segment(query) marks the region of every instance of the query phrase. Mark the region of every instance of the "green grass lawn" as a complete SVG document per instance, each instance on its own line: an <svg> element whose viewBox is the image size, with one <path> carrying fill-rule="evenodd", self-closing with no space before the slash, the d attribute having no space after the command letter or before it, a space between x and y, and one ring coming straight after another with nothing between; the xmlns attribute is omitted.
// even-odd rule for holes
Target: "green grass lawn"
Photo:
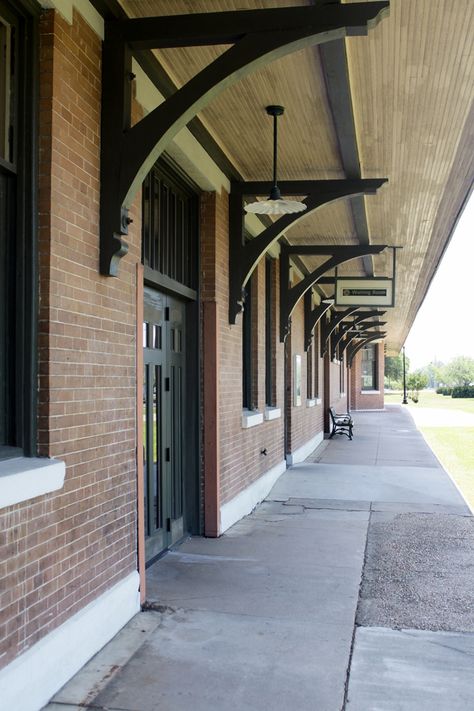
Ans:
<svg viewBox="0 0 474 711"><path fill-rule="evenodd" d="M426 427L421 430L424 437L438 458L454 480L470 505L474 510L474 427L462 429L450 427Z"/></svg>
<svg viewBox="0 0 474 711"><path fill-rule="evenodd" d="M474 398L453 398L449 396L438 395L433 391L420 391L419 396L419 402L416 404L409 399L409 405L415 407L424 407L445 409L454 410L460 410L465 412L474 413ZM394 393L385 393L385 403L392 403L401 404L403 395L402 391Z"/></svg>
<svg viewBox="0 0 474 711"><path fill-rule="evenodd" d="M421 431L429 445L456 483L470 505L474 510L474 427L420 427ZM430 391L421 391L418 404L413 403L410 399L408 407L412 409L431 408L462 411L463 412L474 413L474 398L455 399L434 393ZM385 393L385 402L401 404L402 398L402 393Z"/></svg>

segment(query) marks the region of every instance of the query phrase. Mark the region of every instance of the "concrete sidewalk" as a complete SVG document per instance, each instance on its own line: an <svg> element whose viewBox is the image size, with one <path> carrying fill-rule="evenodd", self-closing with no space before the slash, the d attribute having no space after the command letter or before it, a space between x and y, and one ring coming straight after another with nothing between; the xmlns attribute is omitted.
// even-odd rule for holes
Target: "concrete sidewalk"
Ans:
<svg viewBox="0 0 474 711"><path fill-rule="evenodd" d="M342 711L459 711L474 707L472 676L474 629L473 518L458 491L427 446L408 413L394 405L384 412L355 414L355 439L341 437L326 443L305 463L291 468L281 477L264 503L219 539L190 538L149 569L148 597L154 609L140 614L56 696L47 711L70 711L87 708L114 711L230 711L253 710Z"/></svg>

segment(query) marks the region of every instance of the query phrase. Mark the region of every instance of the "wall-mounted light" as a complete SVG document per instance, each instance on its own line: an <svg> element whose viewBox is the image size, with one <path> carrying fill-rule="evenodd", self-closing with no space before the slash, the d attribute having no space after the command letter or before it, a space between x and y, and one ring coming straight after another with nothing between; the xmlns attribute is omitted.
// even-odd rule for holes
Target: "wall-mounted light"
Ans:
<svg viewBox="0 0 474 711"><path fill-rule="evenodd" d="M245 211L254 214L286 214L302 212L307 209L306 204L295 200L286 200L281 197L281 193L277 183L277 160L278 156L277 141L277 123L278 117L284 113L284 107L280 106L273 105L265 107L268 115L273 116L274 122L273 149L273 184L268 199L254 202L244 206Z"/></svg>

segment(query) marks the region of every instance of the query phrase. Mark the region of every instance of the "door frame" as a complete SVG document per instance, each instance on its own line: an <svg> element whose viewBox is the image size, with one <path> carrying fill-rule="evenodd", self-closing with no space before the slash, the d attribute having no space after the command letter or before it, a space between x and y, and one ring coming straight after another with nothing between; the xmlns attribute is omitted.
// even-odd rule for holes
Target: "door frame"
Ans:
<svg viewBox="0 0 474 711"><path fill-rule="evenodd" d="M142 387L144 367L143 336L142 324L143 320L144 288L146 286L179 299L185 304L186 337L186 349L185 371L187 383L195 383L195 387L187 387L184 403L186 413L183 429L183 437L188 445L184 448L183 471L183 488L185 517L184 526L185 534L202 535L204 525L201 472L202 445L202 415L201 411L202 391L201 378L202 352L200 281L201 277L200 230L199 216L200 190L168 156L162 156L156 166L165 179L175 186L196 198L196 247L193 256L196 272L196 288L193 289L141 263L137 265L136 277L137 319L136 340L137 346L136 358L137 364L137 423L143 421ZM146 599L145 572L146 568L144 491L143 474L143 429L137 426L138 561L141 584L141 599L143 603Z"/></svg>
<svg viewBox="0 0 474 711"><path fill-rule="evenodd" d="M138 568L140 583L140 604L144 604L146 600L146 567L145 544L145 510L144 501L143 452L144 439L143 434L143 376L144 368L143 345L143 325L144 297L144 266L139 262L136 266L136 394L136 417L137 425L136 429L137 445L136 455L137 465L137 546Z"/></svg>

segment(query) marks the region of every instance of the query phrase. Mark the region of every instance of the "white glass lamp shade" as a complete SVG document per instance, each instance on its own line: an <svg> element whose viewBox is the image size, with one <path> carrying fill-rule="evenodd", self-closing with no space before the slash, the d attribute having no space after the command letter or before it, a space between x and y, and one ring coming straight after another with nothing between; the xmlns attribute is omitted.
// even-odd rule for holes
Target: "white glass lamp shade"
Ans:
<svg viewBox="0 0 474 711"><path fill-rule="evenodd" d="M274 215L296 213L306 211L307 206L303 203L296 201L281 199L274 200L268 199L266 200L258 201L244 206L245 211L249 213L260 214L267 214Z"/></svg>
<svg viewBox="0 0 474 711"><path fill-rule="evenodd" d="M272 188L270 195L267 200L257 201L244 206L244 210L249 213L258 214L269 214L273 215L297 213L306 210L307 205L301 202L290 200L286 200L282 198L278 186L275 184Z"/></svg>

